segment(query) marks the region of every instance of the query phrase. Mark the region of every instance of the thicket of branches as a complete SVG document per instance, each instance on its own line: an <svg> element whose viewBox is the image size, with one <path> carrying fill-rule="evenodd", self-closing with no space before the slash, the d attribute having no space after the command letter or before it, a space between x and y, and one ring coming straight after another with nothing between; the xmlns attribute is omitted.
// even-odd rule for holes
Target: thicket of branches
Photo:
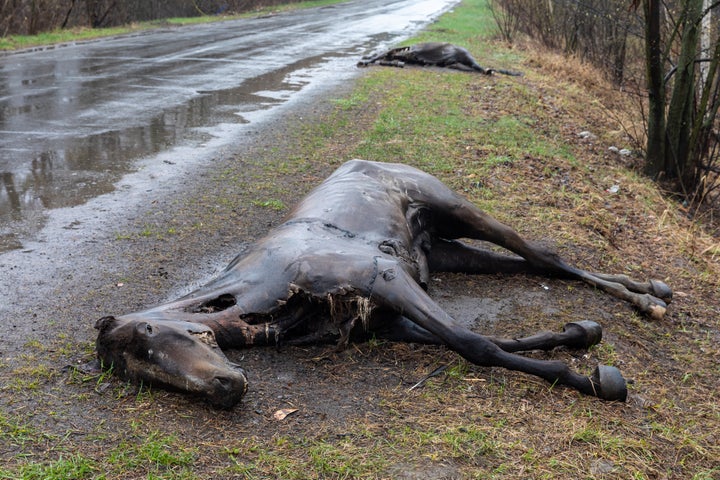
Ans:
<svg viewBox="0 0 720 480"><path fill-rule="evenodd" d="M716 119L720 100L720 43L717 18L720 1L716 0L489 0L503 38L511 42L518 34L526 34L549 48L572 54L599 67L618 85L640 87L624 89L641 94L639 108L645 123L644 138L636 138L637 143L644 146L646 172L689 200L720 202L720 122Z"/></svg>
<svg viewBox="0 0 720 480"><path fill-rule="evenodd" d="M82 26L97 28L172 17L187 17L228 13L237 13L251 10L258 7L292 2L294 0L0 0L0 36L15 34L35 34L46 31Z"/></svg>
<svg viewBox="0 0 720 480"><path fill-rule="evenodd" d="M628 57L638 50L639 40L643 34L642 20L638 16L628 13L628 0L490 0L490 4L503 37L510 42L518 32L526 34L551 49L563 51L599 66L617 83L623 82Z"/></svg>

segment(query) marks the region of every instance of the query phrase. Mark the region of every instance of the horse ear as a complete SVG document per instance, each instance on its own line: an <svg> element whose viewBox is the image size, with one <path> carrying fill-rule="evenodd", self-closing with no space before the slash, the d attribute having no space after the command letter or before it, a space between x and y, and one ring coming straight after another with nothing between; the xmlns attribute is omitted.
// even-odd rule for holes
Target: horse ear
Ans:
<svg viewBox="0 0 720 480"><path fill-rule="evenodd" d="M106 316L97 320L94 326L94 328L103 332L113 327L116 322L116 318L113 316Z"/></svg>

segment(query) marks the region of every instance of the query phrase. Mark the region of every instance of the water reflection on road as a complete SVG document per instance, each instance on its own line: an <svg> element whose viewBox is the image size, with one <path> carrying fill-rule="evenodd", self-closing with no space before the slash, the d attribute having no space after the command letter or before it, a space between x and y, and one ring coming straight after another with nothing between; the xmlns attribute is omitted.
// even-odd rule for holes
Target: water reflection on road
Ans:
<svg viewBox="0 0 720 480"><path fill-rule="evenodd" d="M312 83L337 81L336 75L326 69L341 68L350 71L360 55L400 40L454 4L456 0L366 0L270 17L156 31L147 34L0 56L0 252L23 247L23 243L42 229L48 210L75 206L116 189L119 179L136 169L138 159L169 163L190 161L187 157L173 158L167 155L175 146L203 146L218 135L239 135L237 128L223 129L222 125L241 126L291 99Z"/></svg>

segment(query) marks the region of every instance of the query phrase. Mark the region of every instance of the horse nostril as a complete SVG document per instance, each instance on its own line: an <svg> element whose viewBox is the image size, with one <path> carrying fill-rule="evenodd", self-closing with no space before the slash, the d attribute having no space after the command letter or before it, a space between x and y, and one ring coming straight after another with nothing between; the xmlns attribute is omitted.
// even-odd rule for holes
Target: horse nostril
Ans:
<svg viewBox="0 0 720 480"><path fill-rule="evenodd" d="M230 378L226 377L219 376L214 378L214 380L223 390L230 391L234 389L234 383Z"/></svg>
<svg viewBox="0 0 720 480"><path fill-rule="evenodd" d="M217 407L229 409L239 403L247 391L248 387L247 377L243 373L237 372L227 372L213 377L213 387L208 397L209 402Z"/></svg>

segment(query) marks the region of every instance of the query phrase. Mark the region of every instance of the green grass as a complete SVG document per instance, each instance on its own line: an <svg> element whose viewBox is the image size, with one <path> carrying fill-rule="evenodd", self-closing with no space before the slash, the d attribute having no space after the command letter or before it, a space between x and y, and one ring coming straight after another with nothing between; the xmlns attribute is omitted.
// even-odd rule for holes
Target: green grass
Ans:
<svg viewBox="0 0 720 480"><path fill-rule="evenodd" d="M130 439L123 441L108 452L106 462L119 472L123 472L141 470L153 475L163 474L168 475L172 472L172 478L180 478L185 470L192 465L198 454L196 449L180 446L177 437L173 435L166 435L155 431L145 435L137 435Z"/></svg>
<svg viewBox="0 0 720 480"><path fill-rule="evenodd" d="M3 442L3 444L18 446L22 446L26 443L35 441L38 436L38 432L33 426L21 419L15 418L0 411L0 438Z"/></svg>
<svg viewBox="0 0 720 480"><path fill-rule="evenodd" d="M375 478L377 473L396 465L453 460L465 464L483 463L493 459L502 466L503 445L500 440L490 435L487 428L468 424L449 426L425 427L414 425L386 429L378 426L366 427L358 424L353 426L352 432L339 437L298 438L294 436L280 436L268 444L253 438L247 438L225 451L233 464L224 470L224 474L242 474L249 478L272 478L295 479L328 478ZM415 454L420 451L424 452L422 459Z"/></svg>
<svg viewBox="0 0 720 480"><path fill-rule="evenodd" d="M538 101L536 92L519 83L490 83L482 76L409 68L405 69L379 69L362 79L352 97L366 99L379 90L393 91L393 95L383 99L382 109L352 154L357 157L389 161L412 159L412 163L435 172L448 172L457 168L458 163L471 170L467 174L486 175L493 167L518 161L528 155L541 159L562 158L575 163L573 155L557 131L550 131L548 135L537 135L538 128L543 122L546 112ZM419 40L443 40L467 46L481 64L512 69L519 56L497 56L488 51L487 37L495 30L484 1L465 1L466 8L458 8L443 17L426 32L407 43ZM522 112L514 105L464 105L467 93L492 88L522 106ZM343 109L352 108L357 102L342 103Z"/></svg>
<svg viewBox="0 0 720 480"><path fill-rule="evenodd" d="M223 471L227 474L242 474L250 478L274 478L293 479L328 478L360 478L369 476L383 467L386 462L375 447L364 442L368 438L356 432L352 436L336 439L319 437L312 439L305 438L299 439L288 436L280 436L269 443L263 443L253 438L245 439L233 448L226 449L227 454L233 464Z"/></svg>
<svg viewBox="0 0 720 480"><path fill-rule="evenodd" d="M0 478L15 479L20 479L65 480L69 480L93 478L107 478L103 475L100 475L97 463L94 461L85 457L81 454L68 454L57 459L46 463L30 463L26 464L18 471L14 473L0 469Z"/></svg>
<svg viewBox="0 0 720 480"><path fill-rule="evenodd" d="M132 26L98 29L78 28L40 33L35 35L11 35L0 38L0 50L10 50L23 49L43 45L52 45L73 42L80 42L98 38L107 37L130 33L140 30L152 28L151 24L145 27L139 26Z"/></svg>
<svg viewBox="0 0 720 480"><path fill-rule="evenodd" d="M288 207L281 200L277 199L269 199L267 200L256 200L251 203L254 205L260 207L278 211L283 211Z"/></svg>
<svg viewBox="0 0 720 480"><path fill-rule="evenodd" d="M452 43L470 48L474 45L482 45L487 49L487 39L494 36L498 30L486 1L466 0L461 7L456 8L442 16L439 21L432 25L412 39L407 40L406 43L438 41Z"/></svg>
<svg viewBox="0 0 720 480"><path fill-rule="evenodd" d="M0 443L3 447L4 462L14 456L14 466L12 470L0 463L0 479L30 479L57 480L89 478L97 479L138 477L174 479L197 478L191 470L199 454L196 447L184 445L175 435L152 431L144 433L138 424L131 425L131 434L114 446L107 445L109 431L98 435L96 443L104 445L101 451L92 456L87 453L77 453L71 445L65 445L73 431L68 431L64 438L51 434L23 419L0 412Z"/></svg>

